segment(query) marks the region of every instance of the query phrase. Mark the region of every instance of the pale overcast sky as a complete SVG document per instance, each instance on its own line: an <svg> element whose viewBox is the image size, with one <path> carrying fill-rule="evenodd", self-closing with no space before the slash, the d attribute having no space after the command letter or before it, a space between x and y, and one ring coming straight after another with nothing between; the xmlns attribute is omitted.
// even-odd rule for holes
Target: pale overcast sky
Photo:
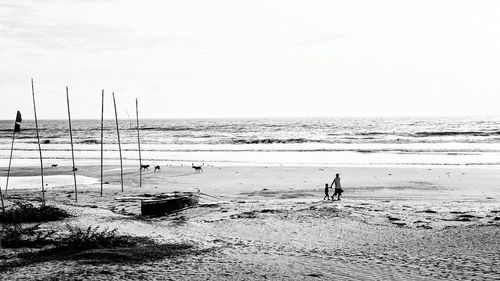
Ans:
<svg viewBox="0 0 500 281"><path fill-rule="evenodd" d="M0 0L0 119L13 119L17 110L21 110L26 119L33 119L30 78L34 77L39 119L66 118L65 85L69 85L73 118L100 118L101 88L106 92L106 118L113 118L111 91L115 92L121 117L134 116L135 96L139 99L141 116L145 118L251 117L455 115L498 115L500 100L500 1L422 1L372 1L302 1L282 0L175 1L31 0Z"/></svg>

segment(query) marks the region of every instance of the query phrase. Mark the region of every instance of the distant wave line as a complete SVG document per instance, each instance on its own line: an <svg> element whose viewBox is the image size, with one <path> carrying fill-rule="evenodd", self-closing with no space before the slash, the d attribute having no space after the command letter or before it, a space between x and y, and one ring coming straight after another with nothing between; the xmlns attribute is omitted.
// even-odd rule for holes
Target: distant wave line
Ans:
<svg viewBox="0 0 500 281"><path fill-rule="evenodd" d="M440 139L436 140L432 139L420 139L416 138L400 139L377 139L370 137L359 138L346 136L342 139L328 140L320 140L316 139L310 140L303 139L283 140L279 139L275 140L268 139L252 140L237 140L219 139L215 138L211 140L199 142L195 141L180 141L166 142L154 139L147 139L143 140L148 144L157 145L217 145L221 144L232 145L246 145L277 144L323 144L327 145L334 144L420 144L462 143L474 143L483 144L498 143L500 142L500 138L481 139L480 141L468 139ZM55 138L45 137L43 139L52 139L47 143L41 142L45 145L59 145L70 144L69 140L52 140ZM76 143L79 144L95 145L100 144L100 141L95 139L77 139ZM33 139L30 141L18 141L19 143L28 144L36 144L36 138L29 137L31 138L18 138L21 139ZM132 139L128 141L124 139L121 144L128 145L137 145ZM209 139L209 136L199 136L197 137L192 137L192 139ZM117 143L105 141L104 145L117 145ZM9 141L5 140L5 145L7 145Z"/></svg>
<svg viewBox="0 0 500 281"><path fill-rule="evenodd" d="M195 148L191 149L161 149L153 148L155 149L141 148L141 151L156 152L348 152L371 153L385 152L392 153L438 153L461 154L465 155L483 153L500 153L500 149L401 149L387 148L373 149L351 148L312 148L288 149L284 148L268 149L199 149ZM41 151L54 152L58 151L61 152L71 151L70 148L45 148ZM97 148L80 149L82 148L75 148L74 151L81 152L97 152L101 150ZM22 152L25 151L38 151L38 149L32 148L14 148L14 151ZM118 149L104 149L105 152L118 152ZM122 151L133 152L137 152L137 149L122 149ZM7 152L11 150L4 149L0 149L0 151Z"/></svg>
<svg viewBox="0 0 500 281"><path fill-rule="evenodd" d="M206 163L218 162L219 163L237 163L248 164L271 165L281 165L285 166L290 165L358 165L367 165L378 166L382 165L401 166L411 165L420 166L500 166L500 162L484 162L450 163L428 162L405 162L407 163L399 162L355 162L351 163L347 162L331 162L333 163L325 162L294 162L290 163L280 162L259 162L235 160L217 160L183 159L155 158L143 158L142 161L175 162L198 162L202 161ZM46 157L46 159L59 160L70 160L72 157ZM76 160L99 160L101 157L80 157ZM138 161L138 159L136 158L123 157L124 160ZM22 157L21 159L38 159L38 157ZM118 160L114 158L105 158L105 160Z"/></svg>
<svg viewBox="0 0 500 281"><path fill-rule="evenodd" d="M426 131L422 132L417 132L409 135L412 136L420 137L441 136L455 136L460 135L469 136L493 136L500 135L500 131L431 131L427 132Z"/></svg>

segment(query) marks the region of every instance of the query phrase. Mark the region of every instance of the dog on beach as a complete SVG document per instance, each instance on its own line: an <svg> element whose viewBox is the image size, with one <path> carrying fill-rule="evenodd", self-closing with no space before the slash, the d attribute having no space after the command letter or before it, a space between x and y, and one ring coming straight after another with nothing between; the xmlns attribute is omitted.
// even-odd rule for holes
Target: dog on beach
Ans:
<svg viewBox="0 0 500 281"><path fill-rule="evenodd" d="M156 165L158 166L155 166L154 172L158 172L156 171L160 172L160 165Z"/></svg>
<svg viewBox="0 0 500 281"><path fill-rule="evenodd" d="M202 167L201 165L197 166L195 166L192 162L192 167L195 171L196 172L198 173L203 172Z"/></svg>
<svg viewBox="0 0 500 281"><path fill-rule="evenodd" d="M150 165L141 165L140 169L143 170L149 170Z"/></svg>
<svg viewBox="0 0 500 281"><path fill-rule="evenodd" d="M53 168L57 168L58 164L52 164L51 167Z"/></svg>

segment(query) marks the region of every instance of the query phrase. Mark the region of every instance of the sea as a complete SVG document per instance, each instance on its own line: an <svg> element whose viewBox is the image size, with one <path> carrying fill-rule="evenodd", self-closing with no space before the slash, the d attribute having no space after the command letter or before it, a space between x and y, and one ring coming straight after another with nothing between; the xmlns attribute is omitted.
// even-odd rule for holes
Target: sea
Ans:
<svg viewBox="0 0 500 281"><path fill-rule="evenodd" d="M500 117L381 117L377 118L282 118L260 119L142 119L138 127L135 120L119 120L119 131L123 160L126 165L136 165L139 160L139 140L142 163L153 165L185 165L198 164L228 166L240 165L253 166L401 166L500 167ZM14 120L0 120L0 167L7 167L12 149L12 166L39 165L39 154L34 120L22 120L21 132L13 135ZM71 144L68 120L39 120L39 134L44 165L71 165ZM101 151L101 120L72 120L73 145L76 165L92 165L100 163ZM118 164L120 159L117 130L115 120L105 120L103 126L103 159L105 165Z"/></svg>

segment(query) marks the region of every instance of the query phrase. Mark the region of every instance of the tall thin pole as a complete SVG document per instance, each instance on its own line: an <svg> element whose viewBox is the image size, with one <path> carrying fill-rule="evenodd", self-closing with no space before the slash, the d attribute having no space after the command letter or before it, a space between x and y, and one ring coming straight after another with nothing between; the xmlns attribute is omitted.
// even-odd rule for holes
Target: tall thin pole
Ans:
<svg viewBox="0 0 500 281"><path fill-rule="evenodd" d="M2 212L5 213L5 208L4 203L3 196L1 188L1 185L0 187L0 196L2 207Z"/></svg>
<svg viewBox="0 0 500 281"><path fill-rule="evenodd" d="M37 119L36 108L34 86L33 78L31 78L32 92L34 111L35 123L36 129L37 139L39 151L40 159L41 180L42 194L42 203L44 207L45 205L45 195L44 182L43 163L42 152L40 142L39 132Z"/></svg>
<svg viewBox="0 0 500 281"><path fill-rule="evenodd" d="M6 182L6 188L5 193L7 194L8 187L10 175L11 163L13 152L13 148L14 144L15 136L16 131L14 127L13 136L12 134L12 139L10 155L8 169L7 177Z"/></svg>
<svg viewBox="0 0 500 281"><path fill-rule="evenodd" d="M139 124L138 107L138 102L136 97L136 111L137 129L138 145L139 157L139 161L140 167L139 172L140 170L140 176L139 187L142 187L142 165L141 150L140 141L139 128Z"/></svg>
<svg viewBox="0 0 500 281"><path fill-rule="evenodd" d="M102 90L102 101L101 120L101 164L101 186L100 195L102 198L103 194L103 122L104 104L104 90Z"/></svg>
<svg viewBox="0 0 500 281"><path fill-rule="evenodd" d="M115 114L116 125L118 141L119 149L120 160L121 178L121 186L122 192L124 191L123 184L123 171L122 156L121 145L119 132L119 128L117 114L116 104L115 99L114 92L112 93L114 106Z"/></svg>
<svg viewBox="0 0 500 281"><path fill-rule="evenodd" d="M75 201L77 201L78 194L77 189L76 173L74 155L73 141L72 130L71 117L70 112L69 95L68 91L68 87L66 86L67 105L68 109L68 114L69 128L71 145L72 159L73 174L74 178L75 197Z"/></svg>

